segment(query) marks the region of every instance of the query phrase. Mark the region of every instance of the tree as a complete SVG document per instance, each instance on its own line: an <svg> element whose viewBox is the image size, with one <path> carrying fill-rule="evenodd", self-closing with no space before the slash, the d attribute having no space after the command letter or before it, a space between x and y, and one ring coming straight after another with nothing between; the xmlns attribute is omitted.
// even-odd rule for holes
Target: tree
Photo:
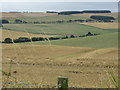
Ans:
<svg viewBox="0 0 120 90"><path fill-rule="evenodd" d="M3 19L1 20L0 21L1 24L9 23L9 21L4 19Z"/></svg>
<svg viewBox="0 0 120 90"><path fill-rule="evenodd" d="M85 35L87 36L91 36L94 35L90 32L89 32Z"/></svg>
<svg viewBox="0 0 120 90"><path fill-rule="evenodd" d="M75 38L75 36L74 35L70 35L70 38Z"/></svg>
<svg viewBox="0 0 120 90"><path fill-rule="evenodd" d="M13 43L25 42L31 42L31 39L30 39L26 37L20 37L17 39L12 40L15 42Z"/></svg>
<svg viewBox="0 0 120 90"><path fill-rule="evenodd" d="M93 15L89 18L97 20L100 21L98 20L103 21L108 21L115 20L115 18L110 16L101 16L97 15Z"/></svg>
<svg viewBox="0 0 120 90"><path fill-rule="evenodd" d="M4 43L13 43L11 38L5 38Z"/></svg>
<svg viewBox="0 0 120 90"><path fill-rule="evenodd" d="M111 13L111 11L109 10L84 10L83 13Z"/></svg>
<svg viewBox="0 0 120 90"><path fill-rule="evenodd" d="M84 12L78 11L62 11L64 12L59 12L58 15L65 15L76 14L80 14Z"/></svg>
<svg viewBox="0 0 120 90"><path fill-rule="evenodd" d="M22 23L24 21L17 19L13 22L18 23Z"/></svg>

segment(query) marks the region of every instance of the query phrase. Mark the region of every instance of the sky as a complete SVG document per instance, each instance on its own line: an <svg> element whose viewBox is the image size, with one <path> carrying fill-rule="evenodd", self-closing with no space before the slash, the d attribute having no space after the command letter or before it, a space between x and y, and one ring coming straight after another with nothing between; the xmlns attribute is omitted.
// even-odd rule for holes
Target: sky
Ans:
<svg viewBox="0 0 120 90"><path fill-rule="evenodd" d="M1 2L118 2L120 0L1 0Z"/></svg>
<svg viewBox="0 0 120 90"><path fill-rule="evenodd" d="M90 10L111 10L113 12L117 12L118 10L118 2L80 2L82 1L74 2L69 2L69 0L66 2L36 2L35 0L33 1L35 2L31 2L34 0L28 2L16 2L18 1L14 2L16 0L10 1L12 0L9 0L9 2L6 0L7 1L3 0L5 1L1 3L1 7L2 11L6 12L11 11L21 11L19 12L24 11L35 12L39 12L54 11L69 11L67 10L71 11L69 10L75 11Z"/></svg>

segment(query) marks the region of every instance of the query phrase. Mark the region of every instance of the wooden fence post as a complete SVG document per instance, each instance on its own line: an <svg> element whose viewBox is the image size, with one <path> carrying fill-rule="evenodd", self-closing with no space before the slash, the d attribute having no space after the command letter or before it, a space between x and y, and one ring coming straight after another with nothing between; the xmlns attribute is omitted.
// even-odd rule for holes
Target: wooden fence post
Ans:
<svg viewBox="0 0 120 90"><path fill-rule="evenodd" d="M68 78L66 77L59 76L58 79L58 90L67 90L68 88Z"/></svg>

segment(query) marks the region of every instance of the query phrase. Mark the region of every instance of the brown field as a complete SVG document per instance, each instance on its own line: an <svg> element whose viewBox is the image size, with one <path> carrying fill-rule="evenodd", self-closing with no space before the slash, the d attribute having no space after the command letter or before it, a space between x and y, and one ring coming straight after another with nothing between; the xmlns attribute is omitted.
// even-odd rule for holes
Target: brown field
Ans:
<svg viewBox="0 0 120 90"><path fill-rule="evenodd" d="M86 14L72 14L75 16L88 17L90 17L91 15L95 15L108 16L112 16L116 18L118 17L118 13L106 13L94 14L84 13Z"/></svg>
<svg viewBox="0 0 120 90"><path fill-rule="evenodd" d="M4 13L0 13L0 17L34 17L43 16L54 15L58 15L55 13L12 13L2 12Z"/></svg>
<svg viewBox="0 0 120 90"><path fill-rule="evenodd" d="M118 56L117 48L99 49L92 48L74 47L53 46L37 45L32 45L8 44L4 44L2 45L3 55L3 61L2 59L3 70L7 73L9 72L10 64L10 60L13 60L13 62L11 70L11 76L8 80L6 75L3 75L3 82L15 82L17 83L22 82L28 82L31 84L36 84L40 86L36 86L36 87L45 87L40 84L42 84L57 85L57 77L60 76L67 76L69 79L69 86L73 86L85 88L84 87L92 88L101 87L108 87L108 84L110 87L114 87L110 80L111 78L108 72L113 72L117 74ZM35 86L23 86L24 87L35 87ZM12 87L18 87L17 86L18 85L12 85ZM11 85L6 86L10 88ZM14 71L18 71L15 74ZM16 81L13 77L17 78L16 79Z"/></svg>
<svg viewBox="0 0 120 90"><path fill-rule="evenodd" d="M59 15L56 13L10 13L2 12L4 13L0 13L0 17L33 17L44 16L55 15ZM90 17L92 15L100 15L107 16L105 15L109 16L112 16L116 18L118 17L118 13L106 13L96 14L92 14L87 13L83 14L73 14L73 16L77 16L86 17Z"/></svg>
<svg viewBox="0 0 120 90"><path fill-rule="evenodd" d="M12 39L16 39L20 37L29 37L27 38L36 37L55 37L57 35L48 35L34 34L24 32L20 32L8 30L2 30L1 34L2 32L2 40L3 40L8 37L10 37Z"/></svg>
<svg viewBox="0 0 120 90"><path fill-rule="evenodd" d="M118 29L118 23L81 23L83 24L92 26L101 28L106 29Z"/></svg>

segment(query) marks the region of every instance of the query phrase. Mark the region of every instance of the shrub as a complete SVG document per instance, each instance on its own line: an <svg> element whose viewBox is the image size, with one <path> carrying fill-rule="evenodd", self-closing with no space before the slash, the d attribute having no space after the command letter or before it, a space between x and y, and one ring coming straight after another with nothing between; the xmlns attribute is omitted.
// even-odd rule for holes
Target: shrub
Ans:
<svg viewBox="0 0 120 90"><path fill-rule="evenodd" d="M70 38L75 38L75 36L74 35L70 35Z"/></svg>
<svg viewBox="0 0 120 90"><path fill-rule="evenodd" d="M4 19L3 19L1 20L0 21L1 24L9 23L9 21Z"/></svg>
<svg viewBox="0 0 120 90"><path fill-rule="evenodd" d="M13 43L11 38L4 38L6 39L2 42L5 43Z"/></svg>
<svg viewBox="0 0 120 90"><path fill-rule="evenodd" d="M12 40L16 43L23 42L30 42L32 40L26 37L21 37L17 39Z"/></svg>
<svg viewBox="0 0 120 90"><path fill-rule="evenodd" d="M30 40L35 41L39 41L41 40L37 37L34 37Z"/></svg>
<svg viewBox="0 0 120 90"><path fill-rule="evenodd" d="M17 19L13 22L18 23L22 23L24 21Z"/></svg>
<svg viewBox="0 0 120 90"><path fill-rule="evenodd" d="M89 32L85 35L88 36L92 36L94 35L90 32Z"/></svg>
<svg viewBox="0 0 120 90"><path fill-rule="evenodd" d="M54 37L50 37L49 40L56 40L60 38Z"/></svg>

